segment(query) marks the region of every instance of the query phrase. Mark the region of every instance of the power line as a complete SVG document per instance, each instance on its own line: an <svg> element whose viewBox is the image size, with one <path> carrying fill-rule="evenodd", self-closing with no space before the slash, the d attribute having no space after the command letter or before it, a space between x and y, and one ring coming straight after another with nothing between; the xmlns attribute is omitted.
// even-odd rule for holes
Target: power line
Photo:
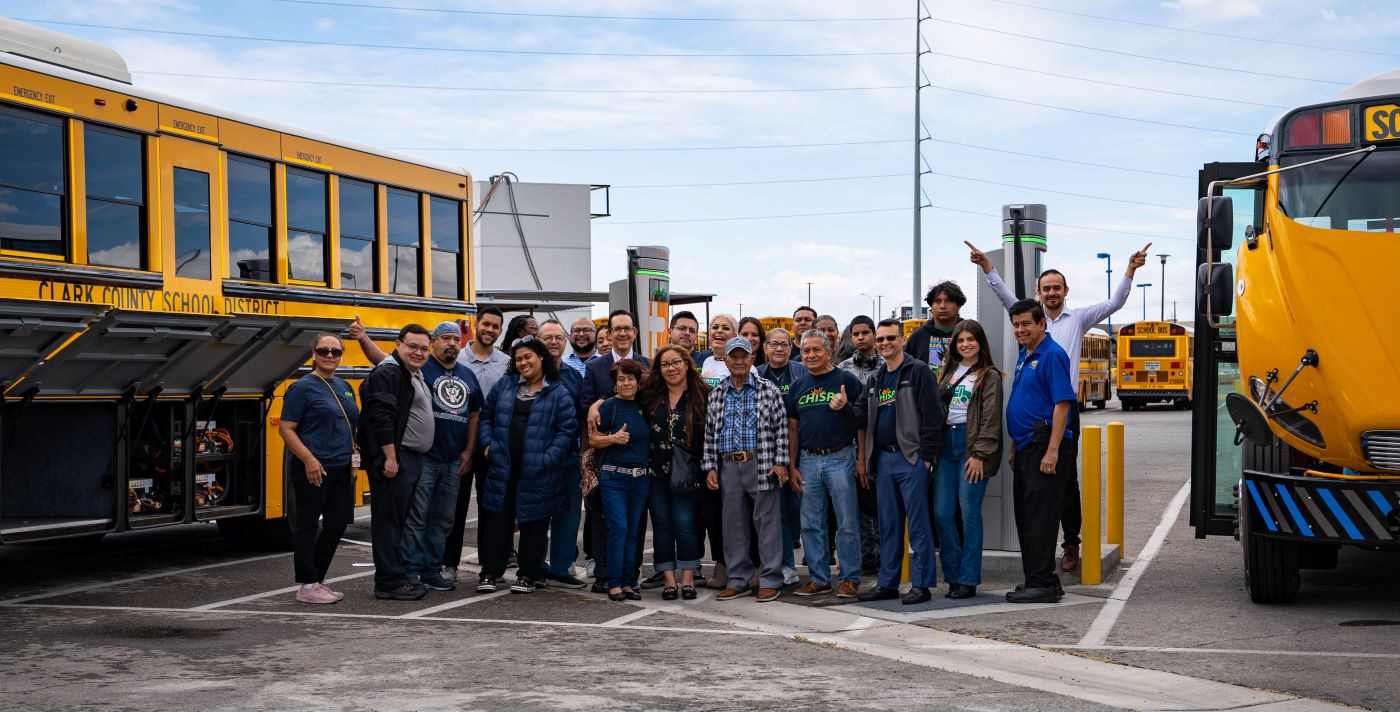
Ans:
<svg viewBox="0 0 1400 712"><path fill-rule="evenodd" d="M774 94L797 93L830 93L893 90L909 90L908 85L750 89L594 89L548 88L479 87L346 81L215 75L135 69L130 71L134 74L247 82L361 88L384 88L477 93L636 94L642 95L657 94Z"/></svg>
<svg viewBox="0 0 1400 712"><path fill-rule="evenodd" d="M671 152L748 150L828 147L909 143L908 139L891 139L817 143L789 144L762 144L707 146L608 147L550 147L546 148L532 147L388 147L391 151L494 152Z"/></svg>
<svg viewBox="0 0 1400 712"><path fill-rule="evenodd" d="M13 18L20 21L40 24L131 32L147 34L310 46L325 46L364 49L380 49L467 54L546 56L574 56L640 58L805 58L910 55L904 51L806 52L753 53L749 52L643 52L556 50L533 50L410 45L331 41L204 32L182 31L29 18Z"/></svg>
<svg viewBox="0 0 1400 712"><path fill-rule="evenodd" d="M931 55L979 64L1094 84L1123 88L1165 95L1231 103L1277 109L1287 109L1291 107L1283 105L1255 102L1234 98L1194 94L1097 79L1074 75L1058 73L1021 66L1000 63L958 55L933 51Z"/></svg>
<svg viewBox="0 0 1400 712"><path fill-rule="evenodd" d="M1129 19L1049 7L1015 0L989 0L995 3L1108 22L1118 23L1204 36L1317 50L1386 57L1400 57L1400 54L1371 50L1312 44L1269 38L1218 32Z"/></svg>
<svg viewBox="0 0 1400 712"><path fill-rule="evenodd" d="M958 180L1011 188L1069 196L1073 197L1149 207L1168 209L1179 209L1183 206L1115 198L1106 196L1064 191L1036 186L1023 185L929 170L927 174Z"/></svg>
<svg viewBox="0 0 1400 712"><path fill-rule="evenodd" d="M1196 178L1192 175L1167 172L1110 164L1085 161L1049 155L1024 152L1007 149L929 137L923 140L932 142L985 151L1075 165L1107 169L1140 174L1177 178Z"/></svg>
<svg viewBox="0 0 1400 712"><path fill-rule="evenodd" d="M1180 60L1057 40L951 20L935 16L933 20L944 24L1045 43L1152 61L1213 70L1279 79L1283 79L1342 86L1348 86L1350 82L1345 82L1266 72Z"/></svg>
<svg viewBox="0 0 1400 712"><path fill-rule="evenodd" d="M926 87L940 90L1002 101L1100 117L1177 128L1207 132L1254 137L1258 134L1254 132L1243 132L1234 130L1133 117L1111 113L1047 104L1028 100L1006 97L928 83Z"/></svg>
<svg viewBox="0 0 1400 712"><path fill-rule="evenodd" d="M374 9L441 14L583 20L736 23L820 23L843 22L885 22L908 21L913 17L800 17L778 18L730 17L641 16L573 14L513 11L494 11L470 9L403 6L371 3L337 2L326 0L269 0L278 3L362 9Z"/></svg>

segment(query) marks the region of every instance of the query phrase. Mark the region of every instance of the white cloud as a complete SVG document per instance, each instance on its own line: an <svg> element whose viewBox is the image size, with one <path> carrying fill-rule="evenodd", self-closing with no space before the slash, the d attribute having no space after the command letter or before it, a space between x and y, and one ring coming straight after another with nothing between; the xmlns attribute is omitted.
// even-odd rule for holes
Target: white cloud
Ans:
<svg viewBox="0 0 1400 712"><path fill-rule="evenodd" d="M319 32L329 32L335 29L337 24L334 18L328 17L321 17L316 19L312 26Z"/></svg>
<svg viewBox="0 0 1400 712"><path fill-rule="evenodd" d="M1259 16L1264 12L1259 0L1172 0L1162 3L1163 7L1176 11L1190 19L1211 21L1228 20Z"/></svg>

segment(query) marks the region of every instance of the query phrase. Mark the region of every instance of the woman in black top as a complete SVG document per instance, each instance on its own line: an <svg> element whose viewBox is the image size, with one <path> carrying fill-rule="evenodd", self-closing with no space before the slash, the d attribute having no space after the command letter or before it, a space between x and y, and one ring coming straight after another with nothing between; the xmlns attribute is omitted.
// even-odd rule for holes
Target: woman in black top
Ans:
<svg viewBox="0 0 1400 712"><path fill-rule="evenodd" d="M611 370L617 395L604 401L599 408L598 428L589 430L589 445L597 449L598 481L607 538L606 572L609 597L614 601L641 600L635 576L640 567L638 539L648 496L650 453L650 429L637 399L640 384L645 375L643 367L632 358L614 363Z"/></svg>
<svg viewBox="0 0 1400 712"><path fill-rule="evenodd" d="M664 577L663 600L675 600L678 596L693 601L697 595L694 580L702 549L701 532L696 518L700 494L703 490L699 468L708 391L684 349L671 345L660 349L654 357L655 368L645 381L642 392L643 407L650 416L651 438L651 480L648 504L653 530L654 566ZM689 466L689 477L673 471L674 466ZM691 482L689 487L673 488L673 483Z"/></svg>

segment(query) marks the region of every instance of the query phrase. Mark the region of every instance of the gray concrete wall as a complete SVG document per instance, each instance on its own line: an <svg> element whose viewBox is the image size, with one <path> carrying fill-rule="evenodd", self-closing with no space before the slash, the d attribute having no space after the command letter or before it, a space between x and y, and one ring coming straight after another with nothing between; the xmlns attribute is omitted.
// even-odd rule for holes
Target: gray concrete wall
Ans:
<svg viewBox="0 0 1400 712"><path fill-rule="evenodd" d="M555 291L587 291L591 289L591 241L590 188L586 184L514 183L516 209L536 269L544 289ZM511 215L511 205L505 185L501 183L478 221L474 254L478 290L532 290L537 288L530 274L517 229ZM573 318L590 316L589 310L578 309L556 314L567 325ZM476 183L477 201L485 200L491 188L487 181Z"/></svg>

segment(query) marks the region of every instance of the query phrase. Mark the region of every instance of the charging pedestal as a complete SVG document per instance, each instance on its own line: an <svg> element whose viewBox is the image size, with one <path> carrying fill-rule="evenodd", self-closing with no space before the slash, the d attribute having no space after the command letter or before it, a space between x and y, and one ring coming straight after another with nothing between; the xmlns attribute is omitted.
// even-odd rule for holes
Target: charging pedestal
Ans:
<svg viewBox="0 0 1400 712"><path fill-rule="evenodd" d="M638 332L634 348L637 353L650 358L658 348L667 343L670 313L669 248L662 246L637 246L627 248L627 279L611 282L609 290L609 310L626 309L634 315Z"/></svg>

